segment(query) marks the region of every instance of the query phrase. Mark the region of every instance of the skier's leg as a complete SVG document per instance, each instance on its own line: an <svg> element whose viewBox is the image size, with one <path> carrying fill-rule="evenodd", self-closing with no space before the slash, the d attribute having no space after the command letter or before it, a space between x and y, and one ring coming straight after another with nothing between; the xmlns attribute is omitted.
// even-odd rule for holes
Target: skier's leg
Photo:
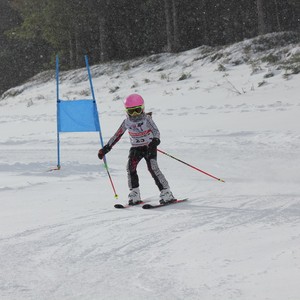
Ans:
<svg viewBox="0 0 300 300"><path fill-rule="evenodd" d="M133 205L141 202L141 197L139 187L139 180L137 172L137 166L140 161L143 157L139 148L137 147L133 147L130 149L127 166L128 184L130 191L129 195L128 196L128 201L129 205Z"/></svg>
<svg viewBox="0 0 300 300"><path fill-rule="evenodd" d="M169 189L169 185L168 182L165 177L161 171L158 166L157 159L155 158L149 158L151 159L145 158L147 163L148 170L153 178L160 191L164 189Z"/></svg>
<svg viewBox="0 0 300 300"><path fill-rule="evenodd" d="M128 186L131 191L134 188L138 188L139 186L139 180L137 172L137 166L140 161L142 158L143 157L139 147L132 147L130 150L128 158L127 166Z"/></svg>
<svg viewBox="0 0 300 300"><path fill-rule="evenodd" d="M149 159L145 158L147 163L148 169L154 179L156 184L158 187L160 191L160 203L162 204L173 201L174 200L174 196L171 191L168 183L165 177L160 170L158 166L157 159L156 157L153 157Z"/></svg>

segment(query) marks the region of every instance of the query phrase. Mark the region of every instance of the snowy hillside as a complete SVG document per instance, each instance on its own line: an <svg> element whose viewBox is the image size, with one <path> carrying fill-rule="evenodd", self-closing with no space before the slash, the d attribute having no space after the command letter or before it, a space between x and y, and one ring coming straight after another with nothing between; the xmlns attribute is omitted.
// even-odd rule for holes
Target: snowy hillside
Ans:
<svg viewBox="0 0 300 300"><path fill-rule="evenodd" d="M151 111L161 133L160 149L226 181L222 183L192 169L169 157L159 154L159 165L169 182L176 197L189 197L187 202L154 210L142 210L141 206L119 211L112 206L117 202L125 203L128 195L126 170L129 141L127 133L107 156L108 164L119 198L115 200L105 169L97 157L100 136L96 133L61 133L61 171L48 171L57 164L56 141L56 91L54 71L42 73L23 85L7 91L0 100L0 204L0 300L54 300L145 299L167 300L180 299L298 300L300 296L300 186L300 125L300 38L292 34L277 34L245 41L228 47L218 48L202 47L174 55L162 54L125 62L116 62L91 67L103 136L106 142L116 130L125 116L122 100L130 93L137 92L144 97L147 111ZM61 97L65 99L82 99L90 97L86 69L61 73ZM142 197L152 203L157 203L159 193L143 161L138 167Z"/></svg>

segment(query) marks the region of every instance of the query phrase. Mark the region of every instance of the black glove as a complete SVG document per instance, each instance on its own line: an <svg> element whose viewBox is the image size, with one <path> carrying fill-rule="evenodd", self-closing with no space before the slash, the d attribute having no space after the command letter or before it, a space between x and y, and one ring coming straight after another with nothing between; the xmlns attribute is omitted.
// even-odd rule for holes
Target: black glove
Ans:
<svg viewBox="0 0 300 300"><path fill-rule="evenodd" d="M148 145L148 152L147 154L148 158L155 157L156 157L157 153L157 147L160 143L160 139L156 138L153 138L151 142Z"/></svg>
<svg viewBox="0 0 300 300"><path fill-rule="evenodd" d="M101 149L100 149L98 153L98 157L99 159L103 159L103 158L111 149L112 148L108 145L106 145Z"/></svg>

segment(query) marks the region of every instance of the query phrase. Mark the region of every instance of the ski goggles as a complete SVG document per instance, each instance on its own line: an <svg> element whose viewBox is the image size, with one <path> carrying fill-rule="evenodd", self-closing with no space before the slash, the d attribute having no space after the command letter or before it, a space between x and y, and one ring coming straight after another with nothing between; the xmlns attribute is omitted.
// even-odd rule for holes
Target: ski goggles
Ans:
<svg viewBox="0 0 300 300"><path fill-rule="evenodd" d="M141 106L137 106L128 108L126 110L127 114L131 116L136 116L140 115L143 111L144 110L144 106L142 104Z"/></svg>

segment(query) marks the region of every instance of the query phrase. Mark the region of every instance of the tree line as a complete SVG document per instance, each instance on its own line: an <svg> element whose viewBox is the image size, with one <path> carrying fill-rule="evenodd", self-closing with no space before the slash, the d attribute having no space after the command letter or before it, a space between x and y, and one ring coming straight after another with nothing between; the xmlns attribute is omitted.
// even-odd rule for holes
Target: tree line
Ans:
<svg viewBox="0 0 300 300"><path fill-rule="evenodd" d="M227 44L271 32L296 30L300 31L300 0L142 0L8 0L0 0L0 67L2 71L0 75L0 94L6 89L21 82L39 72L53 67L55 54L59 54L66 69L80 67L84 64L83 55L88 54L91 64L115 60L122 60L155 53L166 52L177 52L204 45L214 46Z"/></svg>

